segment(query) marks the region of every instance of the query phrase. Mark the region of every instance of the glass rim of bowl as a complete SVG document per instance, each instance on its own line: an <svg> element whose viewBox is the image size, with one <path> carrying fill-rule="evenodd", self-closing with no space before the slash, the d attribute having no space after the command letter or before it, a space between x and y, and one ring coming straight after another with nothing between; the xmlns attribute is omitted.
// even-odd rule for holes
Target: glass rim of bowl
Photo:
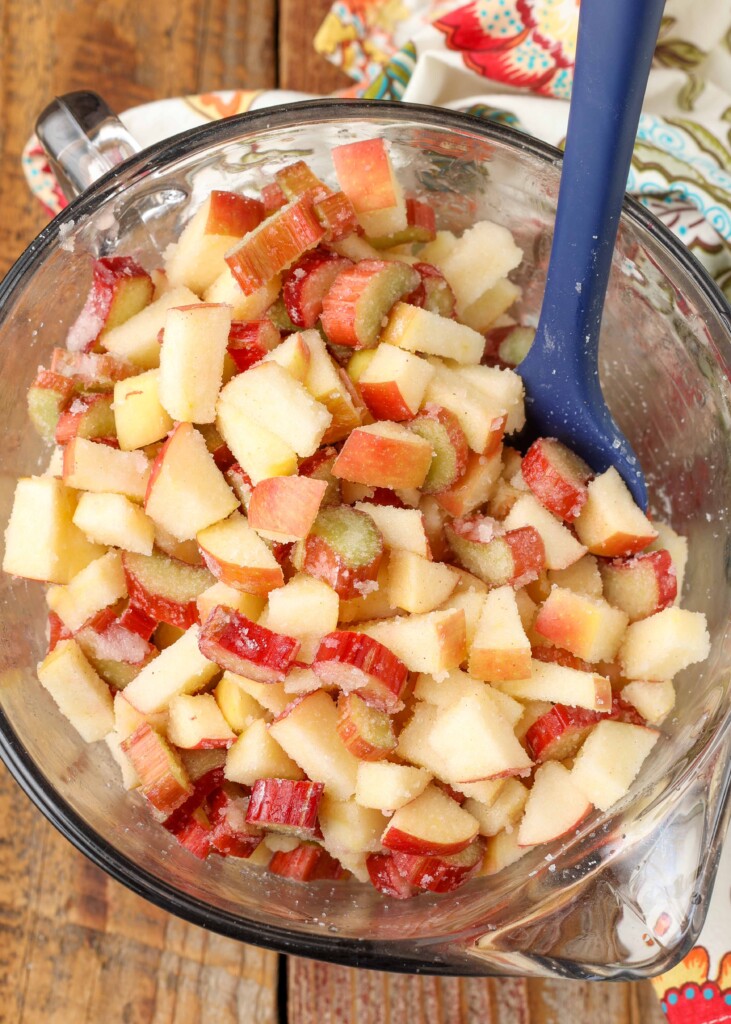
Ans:
<svg viewBox="0 0 731 1024"><path fill-rule="evenodd" d="M60 212L31 242L0 282L0 331L5 319L7 301L28 272L76 223L96 211L97 207L146 177L156 165L167 166L216 144L241 141L270 129L295 128L320 121L428 122L432 127L463 132L503 143L559 168L562 160L562 151L511 127L465 113L427 105L379 100L321 99L264 108L220 120L180 133L147 147L110 170ZM111 877L151 903L187 921L230 938L291 954L344 964L342 948L355 942L346 936L293 932L285 925L255 922L191 896L160 879L121 853L86 822L50 784L0 707L0 757L17 783L50 823L77 849ZM721 351L713 341L715 357L731 380L731 306L700 262L664 224L633 197L625 195L622 218L636 224L656 238L680 266L727 328L728 338ZM358 940L358 966L411 973L415 964L388 950L403 940ZM697 760L706 760L722 739L731 721L708 740L697 753ZM454 963L430 961L429 974L455 975ZM463 960L459 974L485 975L485 964L476 959L473 972ZM438 946L440 939L421 940L420 946ZM693 770L690 763L680 773L682 779Z"/></svg>

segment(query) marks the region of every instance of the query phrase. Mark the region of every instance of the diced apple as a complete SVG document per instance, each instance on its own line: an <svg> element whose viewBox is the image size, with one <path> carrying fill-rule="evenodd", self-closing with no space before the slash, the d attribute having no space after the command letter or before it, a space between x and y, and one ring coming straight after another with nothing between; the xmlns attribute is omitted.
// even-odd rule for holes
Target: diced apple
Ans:
<svg viewBox="0 0 731 1024"><path fill-rule="evenodd" d="M612 694L610 681L601 675L559 665L532 660L531 676L521 680L514 680L495 682L497 687L512 697L522 700L544 700L554 703L566 704L575 707L584 707L590 710L608 712L611 708Z"/></svg>
<svg viewBox="0 0 731 1024"><path fill-rule="evenodd" d="M203 622L217 605L233 608L253 621L257 621L263 610L266 602L265 597L241 591L232 587L225 583L218 581L199 594L196 600L199 621Z"/></svg>
<svg viewBox="0 0 731 1024"><path fill-rule="evenodd" d="M445 855L459 852L468 846L478 833L478 822L432 783L416 798L396 811L383 832L382 843L388 849L398 852L429 855Z"/></svg>
<svg viewBox="0 0 731 1024"><path fill-rule="evenodd" d="M472 328L418 306L401 301L393 306L381 336L381 342L409 351L448 358L463 364L478 364L484 351L484 337Z"/></svg>
<svg viewBox="0 0 731 1024"><path fill-rule="evenodd" d="M420 613L432 611L443 603L456 587L458 579L457 573L449 566L443 563L431 561L412 551L400 549L391 552L388 564L388 599L390 604L407 612Z"/></svg>
<svg viewBox="0 0 731 1024"><path fill-rule="evenodd" d="M672 606L629 625L620 649L618 657L624 676L631 680L670 680L679 672L691 665L705 660L710 652L710 640L705 615Z"/></svg>
<svg viewBox="0 0 731 1024"><path fill-rule="evenodd" d="M669 524L655 521L654 526L658 534L657 538L648 546L648 551L667 550L670 554L677 579L677 591L674 603L679 603L683 588L684 575L688 559L688 539L678 534Z"/></svg>
<svg viewBox="0 0 731 1024"><path fill-rule="evenodd" d="M332 416L332 421L321 441L325 444L331 444L347 437L351 431L362 423L362 414L345 379L346 375L333 361L319 332L313 330L301 333L310 351L310 363L304 384L312 397L325 406Z"/></svg>
<svg viewBox="0 0 731 1024"><path fill-rule="evenodd" d="M66 349L54 348L52 352L50 373L72 379L76 390L80 386L95 390L111 390L115 382L134 374L137 370L129 361L106 353L84 352L71 352Z"/></svg>
<svg viewBox="0 0 731 1024"><path fill-rule="evenodd" d="M448 781L459 783L528 773L532 763L516 738L509 722L490 705L475 695L467 694L456 702L440 710L440 714L430 733L430 742L437 755L444 763Z"/></svg>
<svg viewBox="0 0 731 1024"><path fill-rule="evenodd" d="M373 237L369 239L372 245L379 250L391 250L409 246L413 243L424 243L435 240L435 215L434 208L425 201L411 197L406 199L407 226L403 230L394 232L378 237Z"/></svg>
<svg viewBox="0 0 731 1024"><path fill-rule="evenodd" d="M601 719L601 713L578 707L570 707L557 703L536 718L525 733L526 748L535 761L557 760L561 761L574 756L592 729Z"/></svg>
<svg viewBox="0 0 731 1024"><path fill-rule="evenodd" d="M623 687L621 693L622 700L629 702L649 725L655 726L660 724L674 708L676 697L674 685L670 680L660 682L640 681L630 682Z"/></svg>
<svg viewBox="0 0 731 1024"><path fill-rule="evenodd" d="M511 434L522 429L525 424L524 390L522 380L518 374L511 369L481 365L477 366L461 366L457 372L470 387L481 393L483 402L488 403L491 408L500 408L506 413L505 434Z"/></svg>
<svg viewBox="0 0 731 1024"><path fill-rule="evenodd" d="M592 598L601 598L603 594L603 585L596 556L587 554L564 570L549 570L547 574L548 583ZM609 600L609 603L621 607L614 602Z"/></svg>
<svg viewBox="0 0 731 1024"><path fill-rule="evenodd" d="M417 509L401 508L369 502L356 502L355 509L360 512L369 515L375 523L383 539L384 544L393 551L409 551L424 559L431 559L431 553L424 525L423 514Z"/></svg>
<svg viewBox="0 0 731 1024"><path fill-rule="evenodd" d="M588 662L611 661L615 658L623 639L629 619L625 612L613 607L601 598L593 598L558 587L553 587L546 601L542 606L534 623L536 631L558 646Z"/></svg>
<svg viewBox="0 0 731 1024"><path fill-rule="evenodd" d="M493 222L485 220L479 222L465 232L455 241L439 264L456 296L459 312L463 311L478 300L488 289L492 288L521 262L523 251L517 247L509 230Z"/></svg>
<svg viewBox="0 0 731 1024"><path fill-rule="evenodd" d="M297 472L297 458L294 450L276 434L258 423L243 411L236 401L235 393L227 392L228 385L222 390L217 409L217 425L238 462L253 485L265 479L293 474Z"/></svg>
<svg viewBox="0 0 731 1024"><path fill-rule="evenodd" d="M172 246L166 261L166 270L171 286L183 285L201 295L225 268L224 256L235 242L257 226L264 218L264 206L260 201L236 193L213 190L182 231L176 244Z"/></svg>
<svg viewBox="0 0 731 1024"><path fill-rule="evenodd" d="M112 605L127 596L126 581L119 552L110 551L89 564L72 578L69 584L50 587L47 596L49 608L59 616L66 627L74 633L99 611Z"/></svg>
<svg viewBox="0 0 731 1024"><path fill-rule="evenodd" d="M520 817L528 799L530 790L516 778L508 778L502 782L499 789L489 803L469 797L463 806L478 822L480 834L487 837L495 836L504 829L510 830Z"/></svg>
<svg viewBox="0 0 731 1024"><path fill-rule="evenodd" d="M311 357L309 346L302 336L304 332L291 335L263 356L262 362L275 362L288 372L292 377L302 383L307 379ZM249 369L248 365L239 369Z"/></svg>
<svg viewBox="0 0 731 1024"><path fill-rule="evenodd" d="M223 377L223 367L231 321L231 310L229 306L206 303L198 303L190 306L171 308L166 315L160 361L159 395L162 406L174 420L198 423L213 423L216 417L216 404Z"/></svg>
<svg viewBox="0 0 731 1024"><path fill-rule="evenodd" d="M248 321L255 320L265 315L280 294L281 280L278 274L259 288L248 294L244 293L228 267L223 271L206 290L203 297L204 301L214 303L221 303L231 306L233 319L237 321Z"/></svg>
<svg viewBox="0 0 731 1024"><path fill-rule="evenodd" d="M447 707L455 703L464 696L475 696L488 707L501 715L514 727L523 714L522 704L458 668L448 673L447 677L438 679L431 675L423 673L418 676L414 691L414 697L440 707Z"/></svg>
<svg viewBox="0 0 731 1024"><path fill-rule="evenodd" d="M10 519L5 532L5 548L3 558L3 570L11 575L65 585L87 565L104 554L104 547L90 542L72 521L77 501L75 493L54 476L20 478L16 486Z"/></svg>
<svg viewBox="0 0 731 1024"><path fill-rule="evenodd" d="M408 765L395 764L385 761L370 761L359 764L355 794L355 801L362 806L375 808L384 811L394 811L415 799L425 790L432 777L425 769Z"/></svg>
<svg viewBox="0 0 731 1024"><path fill-rule="evenodd" d="M460 312L460 320L475 330L483 334L521 297L521 289L507 278L501 278L492 286L485 290L483 294Z"/></svg>
<svg viewBox="0 0 731 1024"><path fill-rule="evenodd" d="M262 683L282 682L295 658L300 646L300 642L289 636L277 633L248 619L234 609L217 606L203 624L200 635L200 651L226 670Z"/></svg>
<svg viewBox="0 0 731 1024"><path fill-rule="evenodd" d="M424 406L434 405L446 409L456 418L472 451L489 458L500 446L505 431L507 412L504 402L486 397L479 388L472 385L460 371L446 366L440 359L431 361L436 373L426 387Z"/></svg>
<svg viewBox="0 0 731 1024"><path fill-rule="evenodd" d="M360 223L368 236L377 237L403 230L407 227L406 203L401 186L396 177L384 139L368 139L333 147L332 158L339 184L352 204Z"/></svg>
<svg viewBox="0 0 731 1024"><path fill-rule="evenodd" d="M178 747L188 749L204 749L227 748L234 744L235 734L222 714L213 694L181 694L170 699L167 732L168 740Z"/></svg>
<svg viewBox="0 0 731 1024"><path fill-rule="evenodd" d="M338 712L334 701L326 692L319 690L304 697L293 705L269 727L270 734L310 778L323 783L327 792L339 800L347 800L354 794L359 761L349 752L340 739L337 730Z"/></svg>
<svg viewBox="0 0 731 1024"><path fill-rule="evenodd" d="M603 811L607 810L626 794L659 736L656 730L636 725L614 721L605 721L597 724L581 748L571 771L571 777L574 784L594 806Z"/></svg>
<svg viewBox="0 0 731 1024"><path fill-rule="evenodd" d="M302 457L310 456L316 451L332 419L331 415L321 403L313 399L304 386L275 362L259 364L233 378L223 389L219 401L219 419L222 406L231 405L265 429L272 430L287 445ZM254 479L253 475L227 435L222 425L222 432L237 459Z"/></svg>
<svg viewBox="0 0 731 1024"><path fill-rule="evenodd" d="M113 703L108 687L99 677L85 657L81 649L74 639L66 639L59 642L38 667L38 679L50 694L62 713L71 723L84 740L90 743L103 738L114 729Z"/></svg>
<svg viewBox="0 0 731 1024"><path fill-rule="evenodd" d="M260 718L253 720L228 750L226 755L225 776L232 782L239 782L243 785L253 785L258 778L284 778L299 779L304 777L300 769L270 734L265 721Z"/></svg>
<svg viewBox="0 0 731 1024"><path fill-rule="evenodd" d="M238 735L243 734L254 721L263 720L264 711L255 699L245 692L238 686L229 673L225 673L213 691L214 698L226 722L233 732ZM280 775L280 772L256 771L254 778L262 777L268 775Z"/></svg>
<svg viewBox="0 0 731 1024"><path fill-rule="evenodd" d="M269 594L268 615L268 626L275 631L300 638L315 634L319 636L337 629L339 610L339 599L335 590L323 581L303 572L295 576L282 587Z"/></svg>
<svg viewBox="0 0 731 1024"><path fill-rule="evenodd" d="M160 373L158 369L152 369L114 384L114 414L117 436L120 448L124 451L130 451L153 443L165 437L175 424L160 402Z"/></svg>
<svg viewBox="0 0 731 1024"><path fill-rule="evenodd" d="M348 437L333 466L333 472L336 477L356 483L391 488L420 487L424 482L432 460L432 448L429 443L400 424L384 421L370 425L356 428Z"/></svg>
<svg viewBox="0 0 731 1024"><path fill-rule="evenodd" d="M500 872L522 858L525 854L529 852L529 848L518 846L518 829L513 829L509 831L502 831L488 840L483 861L477 873L478 876L490 876Z"/></svg>
<svg viewBox="0 0 731 1024"><path fill-rule="evenodd" d="M276 276L291 266L307 251L313 248L322 240L324 233L312 209L312 199L308 196L293 200L273 213L226 253L225 259L233 276L244 293L250 295L263 287Z"/></svg>
<svg viewBox="0 0 731 1024"><path fill-rule="evenodd" d="M485 596L483 609L469 653L468 665L470 674L480 679L489 680L522 679L531 672L531 647L522 625L514 591L507 585L491 591Z"/></svg>
<svg viewBox="0 0 731 1024"><path fill-rule="evenodd" d="M612 467L589 483L587 500L574 526L580 541L592 553L608 557L624 556L637 553L658 537L657 531L635 503L628 488L615 468Z"/></svg>
<svg viewBox="0 0 731 1024"><path fill-rule="evenodd" d="M302 476L289 476L266 479L255 485L250 498L248 512L249 524L264 537L277 541L291 541L303 539L307 536L315 520L327 488L327 482Z"/></svg>
<svg viewBox="0 0 731 1024"><path fill-rule="evenodd" d="M390 345L379 345L365 370L359 377L358 384L362 396L375 419L398 421L412 419L419 410L428 384L435 372L434 367L419 357Z"/></svg>
<svg viewBox="0 0 731 1024"><path fill-rule="evenodd" d="M541 766L536 772L533 786L530 791L518 832L518 842L521 847L533 846L552 841L574 831L593 808L583 791L576 786L571 771L557 761L551 761Z"/></svg>
<svg viewBox="0 0 731 1024"><path fill-rule="evenodd" d="M197 535L197 540L205 562L209 569L220 581L240 590L259 595L266 595L272 590L283 585L284 579L281 567L269 548L239 512L234 512L231 516L200 531Z"/></svg>
<svg viewBox="0 0 731 1024"><path fill-rule="evenodd" d="M507 531L531 525L540 535L544 545L547 569L564 569L578 560L585 554L586 548L571 533L565 526L541 505L532 494L526 494L516 501L502 524Z"/></svg>
<svg viewBox="0 0 731 1024"><path fill-rule="evenodd" d="M180 694L190 694L202 689L219 671L218 666L203 655L199 649L199 627L191 626L176 642L161 652L159 656L149 663L125 689L125 697L137 710L146 715L166 709L172 698Z"/></svg>
<svg viewBox="0 0 731 1024"><path fill-rule="evenodd" d="M123 494L130 498L140 500L144 498L150 474L150 463L142 451L124 452L104 444L76 437L64 449L63 475L64 482L68 487L99 493L109 492Z"/></svg>
<svg viewBox="0 0 731 1024"><path fill-rule="evenodd" d="M103 347L112 355L127 361L144 370L155 368L159 365L160 355L159 333L164 327L168 311L172 308L194 304L200 301L195 293L185 286L171 288L150 304L120 325L115 327L105 334L102 340Z"/></svg>
<svg viewBox="0 0 731 1024"><path fill-rule="evenodd" d="M389 619L360 624L358 628L384 645L403 661L409 671L425 672L438 674L457 667L467 655L466 640L465 615L461 609L445 609L406 617L399 616Z"/></svg>
<svg viewBox="0 0 731 1024"><path fill-rule="evenodd" d="M238 502L208 450L201 434L189 423L178 423L156 458L151 471L145 497L145 512L158 524L179 540L195 539L198 532L230 515L238 506Z"/></svg>
<svg viewBox="0 0 731 1024"><path fill-rule="evenodd" d="M153 548L155 533L154 525L147 515L124 495L84 492L80 496L72 521L86 536L92 542L116 547L150 556Z"/></svg>
<svg viewBox="0 0 731 1024"><path fill-rule="evenodd" d="M91 286L84 305L77 319L70 328L66 340L67 348L71 351L89 351L114 328L119 326L146 307L152 299L153 284L149 274L132 258L123 256L99 258L93 261Z"/></svg>
<svg viewBox="0 0 731 1024"><path fill-rule="evenodd" d="M351 799L342 801L325 794L320 807L320 825L323 837L323 845L330 854L337 857L341 853L359 854L379 851L381 847L380 837L387 822L385 816L377 809L364 807Z"/></svg>

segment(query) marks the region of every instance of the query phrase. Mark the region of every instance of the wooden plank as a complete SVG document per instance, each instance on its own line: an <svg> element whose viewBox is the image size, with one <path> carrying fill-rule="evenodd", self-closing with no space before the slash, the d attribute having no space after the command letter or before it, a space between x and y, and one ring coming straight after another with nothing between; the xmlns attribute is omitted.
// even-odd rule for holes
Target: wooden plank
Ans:
<svg viewBox="0 0 731 1024"><path fill-rule="evenodd" d="M276 0L178 0L174 3L130 3L125 0L69 0L63 4L47 0L0 0L0 167L0 274L4 273L47 220L37 203L29 202L20 163L21 150L33 128L35 117L55 94L82 88L95 88L118 110L166 96L184 95L220 88L262 88L276 85L275 27Z"/></svg>
<svg viewBox="0 0 731 1024"><path fill-rule="evenodd" d="M350 78L320 55L314 53L312 43L315 35L332 4L332 0L279 0L279 85L284 88L325 95L353 84Z"/></svg>
<svg viewBox="0 0 731 1024"><path fill-rule="evenodd" d="M516 979L439 978L366 971L290 958L288 978L289 1024L429 1024L565 1024L589 1020L597 1024L657 1024L664 1019L655 996L648 983L589 983Z"/></svg>

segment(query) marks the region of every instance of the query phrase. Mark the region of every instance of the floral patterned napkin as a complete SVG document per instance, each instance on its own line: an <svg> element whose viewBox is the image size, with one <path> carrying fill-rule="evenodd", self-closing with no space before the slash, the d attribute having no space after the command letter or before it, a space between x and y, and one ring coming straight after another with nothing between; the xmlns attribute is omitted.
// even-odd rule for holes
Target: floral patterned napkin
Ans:
<svg viewBox="0 0 731 1024"><path fill-rule="evenodd" d="M336 0L315 37L315 49L352 76L354 85L339 95L429 103L503 122L560 147L566 132L580 0ZM627 187L691 249L731 299L731 0L667 0ZM731 926L731 843L726 844L707 921L698 944L675 969L653 980L664 1013L675 1024L731 1024ZM128 129L144 146L186 129L244 111L314 97L295 92L235 90L161 101L134 108L120 116ZM23 166L31 189L53 215L66 204L37 140L31 139L23 154Z"/></svg>

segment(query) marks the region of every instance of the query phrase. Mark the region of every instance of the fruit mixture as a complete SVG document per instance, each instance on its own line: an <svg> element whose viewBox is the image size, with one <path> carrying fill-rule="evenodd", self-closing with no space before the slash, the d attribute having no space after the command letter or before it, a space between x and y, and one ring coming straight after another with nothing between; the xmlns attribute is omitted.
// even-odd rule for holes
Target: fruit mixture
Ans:
<svg viewBox="0 0 731 1024"><path fill-rule="evenodd" d="M45 474L20 479L6 536L5 572L48 583L49 647L37 677L85 742L106 741L126 788L141 793L154 817L194 855L244 858L300 881L356 876L392 898L453 890L475 875L496 873L536 846L573 833L593 808L606 811L629 790L674 704L674 675L710 652L705 618L678 606L688 545L669 526L647 519L614 469L598 475L556 439L540 438L522 455L505 441L525 422L522 381L514 370L533 335L508 314L521 291L508 277L523 258L508 229L484 220L460 235L435 230L435 211L424 198L404 196L382 139L337 146L332 152L337 189L324 183L301 160L278 171L257 197L214 190L166 253L164 268L148 273L131 257L98 258L86 303L48 368L40 367L28 395L29 414L40 434L55 446Z"/></svg>

